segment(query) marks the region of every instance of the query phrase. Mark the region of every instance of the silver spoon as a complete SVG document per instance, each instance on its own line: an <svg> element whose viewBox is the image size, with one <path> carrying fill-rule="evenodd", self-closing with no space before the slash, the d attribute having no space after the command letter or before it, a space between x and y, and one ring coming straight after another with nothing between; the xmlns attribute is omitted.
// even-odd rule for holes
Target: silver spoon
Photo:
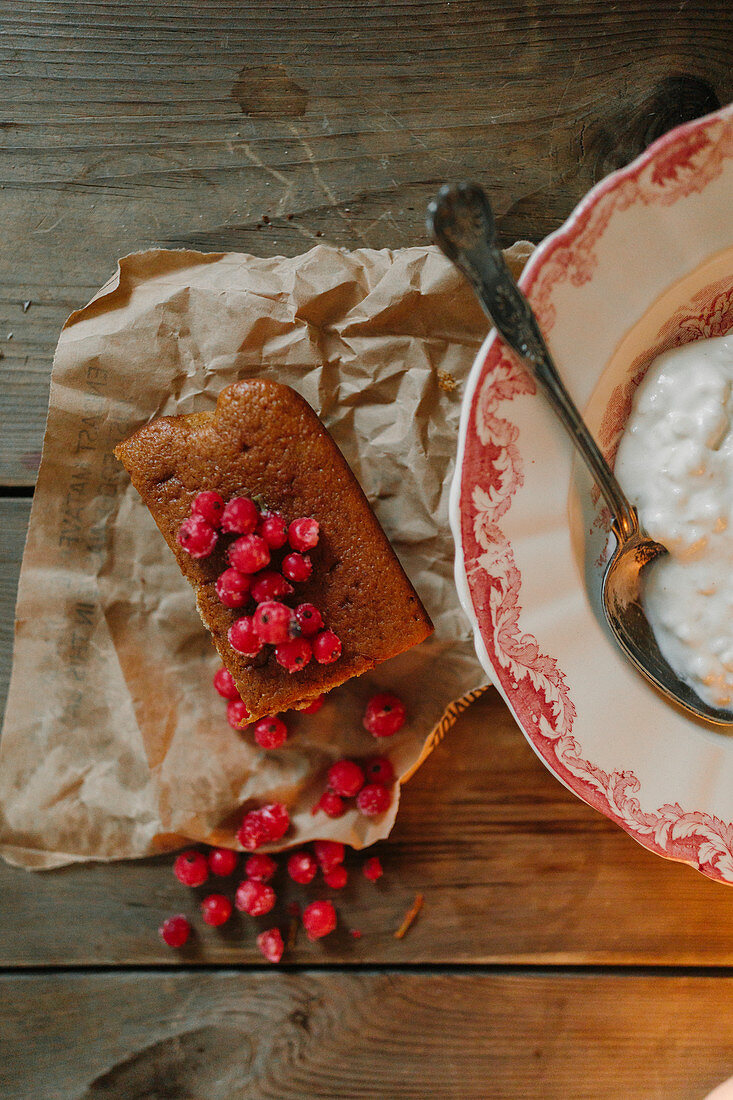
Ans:
<svg viewBox="0 0 733 1100"><path fill-rule="evenodd" d="M489 317L508 346L522 359L553 407L595 479L613 517L612 529L618 543L605 571L602 584L602 600L605 616L619 645L635 667L672 700L699 718L721 725L733 724L733 711L716 708L704 702L689 685L676 674L662 654L641 603L642 572L667 550L642 532L635 508L630 504L606 462L562 382L528 302L515 283L498 247L492 210L484 191L476 185L464 183L443 187L428 208L427 227L444 253L467 277Z"/></svg>

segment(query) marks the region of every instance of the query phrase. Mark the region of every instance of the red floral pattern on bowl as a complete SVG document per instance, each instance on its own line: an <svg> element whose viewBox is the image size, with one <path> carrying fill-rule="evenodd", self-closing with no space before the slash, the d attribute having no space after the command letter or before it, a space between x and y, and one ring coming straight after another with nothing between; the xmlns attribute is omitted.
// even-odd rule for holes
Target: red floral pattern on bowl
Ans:
<svg viewBox="0 0 733 1100"><path fill-rule="evenodd" d="M688 863L715 880L733 883L733 737L689 718L668 703L629 666L610 639L597 599L608 530L597 492L573 458L571 446L528 375L492 332L476 359L465 395L457 467L451 495L451 520L457 548L456 579L461 599L474 625L477 653L535 751L564 784L656 854ZM565 379L611 462L636 388L653 357L665 348L733 330L733 108L729 107L666 134L632 164L606 178L587 195L562 228L537 248L521 279Z"/></svg>

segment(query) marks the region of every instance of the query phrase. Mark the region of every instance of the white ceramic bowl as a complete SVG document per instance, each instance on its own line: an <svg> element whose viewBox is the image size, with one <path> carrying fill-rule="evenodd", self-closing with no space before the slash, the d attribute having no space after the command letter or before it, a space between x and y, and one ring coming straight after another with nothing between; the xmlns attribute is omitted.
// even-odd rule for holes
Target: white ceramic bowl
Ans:
<svg viewBox="0 0 733 1100"><path fill-rule="evenodd" d="M613 642L600 608L599 591L608 540L608 518L589 477L574 457L571 444L528 374L491 332L476 359L464 399L457 465L451 500L451 520L457 548L456 579L461 600L473 623L478 656L540 758L569 789L606 815L652 852L688 863L714 879L733 883L733 735L692 719L667 702L631 667ZM637 385L653 356L667 347L733 330L733 106L668 132L633 163L603 180L587 195L560 230L542 242L521 278L563 378L611 462Z"/></svg>

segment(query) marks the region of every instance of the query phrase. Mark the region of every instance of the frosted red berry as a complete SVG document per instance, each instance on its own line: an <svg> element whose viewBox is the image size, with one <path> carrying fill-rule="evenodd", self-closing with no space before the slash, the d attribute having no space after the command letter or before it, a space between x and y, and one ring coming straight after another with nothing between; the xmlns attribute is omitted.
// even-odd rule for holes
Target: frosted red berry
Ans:
<svg viewBox="0 0 733 1100"><path fill-rule="evenodd" d="M239 841L246 850L253 851L265 843L274 843L283 837L289 828L290 820L287 809L282 803L272 803L264 806L259 809L250 811L245 815L237 835Z"/></svg>
<svg viewBox="0 0 733 1100"><path fill-rule="evenodd" d="M185 945L190 936L191 930L191 925L185 916L181 915L176 915L166 919L159 928L159 933L167 946L174 948L179 948Z"/></svg>
<svg viewBox="0 0 733 1100"><path fill-rule="evenodd" d="M370 784L363 787L357 796L356 801L358 810L367 817L375 817L386 811L391 804L392 794L388 788L380 784Z"/></svg>
<svg viewBox="0 0 733 1100"><path fill-rule="evenodd" d="M348 881L348 873L345 867L340 865L323 874L325 884L332 889L341 889L345 887Z"/></svg>
<svg viewBox="0 0 733 1100"><path fill-rule="evenodd" d="M271 549L278 549L282 548L287 540L287 527L283 517L276 513L265 513L261 518L256 532L262 537Z"/></svg>
<svg viewBox="0 0 733 1100"><path fill-rule="evenodd" d="M316 634L322 629L324 624L320 611L313 604L303 603L298 606L295 611L295 615L301 631L303 635L309 637Z"/></svg>
<svg viewBox="0 0 733 1100"><path fill-rule="evenodd" d="M226 877L233 873L236 868L238 860L237 853L230 849L222 848L214 848L208 854L208 865L211 872L217 876Z"/></svg>
<svg viewBox="0 0 733 1100"><path fill-rule="evenodd" d="M201 906L202 919L208 925L214 927L218 927L224 924L230 918L232 911L232 903L227 897L221 894L212 894L203 899Z"/></svg>
<svg viewBox="0 0 733 1100"><path fill-rule="evenodd" d="M182 884L191 887L196 887L205 883L208 877L208 866L206 858L201 852L192 849L183 852L175 859L173 871L176 877Z"/></svg>
<svg viewBox="0 0 733 1100"><path fill-rule="evenodd" d="M324 812L328 816L332 818L338 818L343 816L346 808L342 798L338 795L330 791L326 791L322 796L314 808L312 813L317 813L319 810Z"/></svg>
<svg viewBox="0 0 733 1100"><path fill-rule="evenodd" d="M406 710L404 704L399 697L392 693L385 692L374 695L367 704L363 720L364 727L376 737L386 737L394 735L404 724L406 717Z"/></svg>
<svg viewBox="0 0 733 1100"><path fill-rule="evenodd" d="M198 560L209 556L217 543L218 534L215 528L199 515L192 515L181 524L177 533L176 539L179 545L193 558Z"/></svg>
<svg viewBox="0 0 733 1100"><path fill-rule="evenodd" d="M317 546L319 537L319 523L313 518L298 518L289 525L288 532L288 541L293 550L302 553Z"/></svg>
<svg viewBox="0 0 733 1100"><path fill-rule="evenodd" d="M271 911L276 901L275 891L268 885L258 880L246 880L238 886L235 896L235 904L238 910L242 911L251 916L261 916Z"/></svg>
<svg viewBox="0 0 733 1100"><path fill-rule="evenodd" d="M341 760L332 765L328 771L327 780L330 790L336 794L346 798L354 797L363 786L365 779L362 769L355 762L348 760Z"/></svg>
<svg viewBox="0 0 733 1100"><path fill-rule="evenodd" d="M228 669L223 666L215 673L213 680L214 686L217 692L224 698L231 701L239 699L239 692L232 676Z"/></svg>
<svg viewBox="0 0 733 1100"><path fill-rule="evenodd" d="M378 783L389 787L395 781L395 773L394 768L390 760L385 757L372 757L365 762L363 766L367 783Z"/></svg>
<svg viewBox="0 0 733 1100"><path fill-rule="evenodd" d="M255 534L249 534L241 537L231 544L228 551L229 562L234 568L246 574L253 574L266 567L270 561L270 551L266 542L259 536Z"/></svg>
<svg viewBox="0 0 733 1100"><path fill-rule="evenodd" d="M251 584L251 577L233 568L228 568L220 574L215 583L215 588L220 601L226 608L236 609L245 605L249 599Z"/></svg>
<svg viewBox="0 0 733 1100"><path fill-rule="evenodd" d="M301 637L292 639L277 646L275 652L276 661L290 673L294 673L305 667L310 661L312 654L312 648L307 639Z"/></svg>
<svg viewBox="0 0 733 1100"><path fill-rule="evenodd" d="M249 724L250 718L248 710L242 699L230 701L227 705L227 720L232 728L240 730L245 728Z"/></svg>
<svg viewBox="0 0 733 1100"><path fill-rule="evenodd" d="M335 929L337 922L336 914L333 904L327 901L315 901L305 908L302 914L302 921L309 939L314 941L329 934Z"/></svg>
<svg viewBox="0 0 733 1100"><path fill-rule="evenodd" d="M309 557L306 555L294 552L285 556L281 564L281 569L286 578L296 583L300 583L306 581L310 576L312 572L312 563Z"/></svg>
<svg viewBox="0 0 733 1100"><path fill-rule="evenodd" d="M329 840L318 840L313 843L314 853L319 864L324 872L329 870L343 862L345 857L345 845L340 842Z"/></svg>
<svg viewBox="0 0 733 1100"><path fill-rule="evenodd" d="M325 630L315 636L312 643L313 655L318 663L323 664L329 664L335 662L340 657L342 648L340 639L333 631Z"/></svg>
<svg viewBox="0 0 733 1100"><path fill-rule="evenodd" d="M245 497L237 497L229 501L224 508L221 519L221 528L225 533L246 535L255 531L259 521L259 512L253 501Z"/></svg>
<svg viewBox="0 0 733 1100"><path fill-rule="evenodd" d="M280 930L277 928L272 928L261 933L256 937L257 946L266 960L272 963L279 963L282 958L284 951L284 944Z"/></svg>
<svg viewBox="0 0 733 1100"><path fill-rule="evenodd" d="M194 499L191 508L191 513L200 516L209 523L212 527L219 527L225 506L224 498L217 492L213 491L201 491Z"/></svg>
<svg viewBox="0 0 733 1100"><path fill-rule="evenodd" d="M229 629L227 637L230 645L236 652L244 656L253 657L259 653L263 645L257 633L251 616L243 616L235 621Z"/></svg>
<svg viewBox="0 0 733 1100"><path fill-rule="evenodd" d="M268 600L277 600L294 592L293 587L281 574L274 570L264 570L252 578L251 594L255 601L259 603Z"/></svg>
<svg viewBox="0 0 733 1100"><path fill-rule="evenodd" d="M293 853L289 858L287 864L287 870L290 877L297 883L303 885L310 883L317 874L318 866L316 859L308 852L303 850Z"/></svg>
<svg viewBox="0 0 733 1100"><path fill-rule="evenodd" d="M295 620L292 609L280 601L269 600L259 604L253 616L253 623L258 636L263 643L277 645L288 641L292 635L292 630Z"/></svg>
<svg viewBox="0 0 733 1100"><path fill-rule="evenodd" d="M245 866L245 871L247 878L258 881L267 882L272 878L277 869L277 865L274 859L263 853L251 855L246 861Z"/></svg>
<svg viewBox="0 0 733 1100"><path fill-rule="evenodd" d="M282 746L288 738L287 726L280 718L273 716L260 719L255 725L253 731L255 740L260 747L267 750L273 750Z"/></svg>
<svg viewBox="0 0 733 1100"><path fill-rule="evenodd" d="M315 698L305 707L300 712L300 713L312 715L319 712L325 702L325 694L321 694Z"/></svg>
<svg viewBox="0 0 733 1100"><path fill-rule="evenodd" d="M362 869L364 876L372 882L376 882L383 874L383 870L380 859L376 856L371 856L364 863Z"/></svg>

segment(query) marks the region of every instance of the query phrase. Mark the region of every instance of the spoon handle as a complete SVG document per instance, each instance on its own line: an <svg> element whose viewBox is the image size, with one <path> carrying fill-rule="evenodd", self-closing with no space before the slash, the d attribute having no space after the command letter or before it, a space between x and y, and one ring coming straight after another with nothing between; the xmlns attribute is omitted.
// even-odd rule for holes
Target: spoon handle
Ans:
<svg viewBox="0 0 733 1100"><path fill-rule="evenodd" d="M543 390L593 475L612 513L617 536L624 539L640 530L635 508L630 504L596 444L560 378L530 305L514 281L496 241L495 224L489 200L478 185L464 183L453 186L445 185L428 208L427 225L440 248L468 279L494 325L510 348L521 358Z"/></svg>

